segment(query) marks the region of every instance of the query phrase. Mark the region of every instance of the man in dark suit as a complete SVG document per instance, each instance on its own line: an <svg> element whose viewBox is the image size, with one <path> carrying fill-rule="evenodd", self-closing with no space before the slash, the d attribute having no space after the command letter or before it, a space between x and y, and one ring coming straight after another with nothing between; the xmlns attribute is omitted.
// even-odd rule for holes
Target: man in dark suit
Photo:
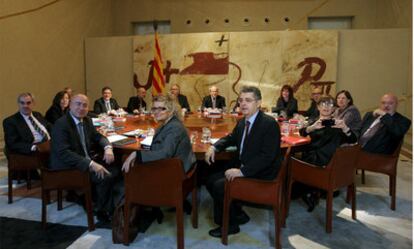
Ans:
<svg viewBox="0 0 414 249"><path fill-rule="evenodd" d="M214 201L214 221L219 227L209 231L209 234L214 237L221 237L221 231L224 194L224 186L226 179L230 181L237 177L244 177L271 180L276 177L282 160L280 149L280 130L278 125L274 118L266 115L260 110L261 100L261 93L258 88L245 86L241 90L238 100L241 111L244 116L237 124L232 133L222 138L209 148L205 155L205 159L208 164L214 162L215 152L223 151L226 147L233 146L237 146L237 151L236 155L227 167L222 171L211 175L207 180L206 186ZM235 205L230 206L229 234L234 234L240 232L239 225L247 222L249 218L242 210Z"/></svg>
<svg viewBox="0 0 414 249"><path fill-rule="evenodd" d="M186 96L181 94L180 92L180 88L178 84L173 84L170 89L170 93L177 98L178 101L182 109L186 108L184 110L190 112L190 107Z"/></svg>
<svg viewBox="0 0 414 249"><path fill-rule="evenodd" d="M112 188L115 182L117 174L117 168L108 166L114 161L114 156L112 148L107 138L100 134L93 125L91 119L87 117L89 101L85 95L79 94L72 97L70 104L70 111L55 122L52 132L50 168L56 170L70 168L77 168L82 171L92 171L91 178L96 194L96 206L98 219L104 222L109 221L109 218L113 211L114 206L112 192ZM104 150L103 158L98 158L99 151Z"/></svg>
<svg viewBox="0 0 414 249"><path fill-rule="evenodd" d="M127 111L130 113L136 113L134 114L140 113L141 110L146 110L147 105L144 99L145 99L146 95L146 91L145 88L141 87L140 86L137 90L137 96L130 97L129 102L128 100Z"/></svg>
<svg viewBox="0 0 414 249"><path fill-rule="evenodd" d="M23 93L18 96L17 102L18 100L19 111L3 121L3 125L5 140L6 153L9 152L23 154L31 154L39 149L37 145L50 139L49 131L51 127L50 125L39 112L32 111L35 105L34 98L30 93Z"/></svg>
<svg viewBox="0 0 414 249"><path fill-rule="evenodd" d="M380 107L372 112L368 112L363 118L359 141L363 150L374 153L387 154L392 154L398 146L411 125L411 121L396 111L398 104L398 100L396 96L392 94L386 94L381 98Z"/></svg>
<svg viewBox="0 0 414 249"><path fill-rule="evenodd" d="M210 91L210 95L203 98L201 109L203 111L208 108L224 110L226 106L225 99L224 97L219 95L219 91L217 87L216 86L212 86L209 90Z"/></svg>
<svg viewBox="0 0 414 249"><path fill-rule="evenodd" d="M111 114L116 112L116 110L120 108L116 100L112 98L112 92L111 88L106 86L102 88L102 97L96 100L94 104L94 113L98 114L103 113Z"/></svg>

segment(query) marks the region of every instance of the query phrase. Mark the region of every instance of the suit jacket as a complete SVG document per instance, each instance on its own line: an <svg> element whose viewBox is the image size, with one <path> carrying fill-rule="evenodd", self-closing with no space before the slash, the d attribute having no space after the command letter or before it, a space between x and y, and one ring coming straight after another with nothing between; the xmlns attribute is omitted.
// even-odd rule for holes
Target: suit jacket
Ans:
<svg viewBox="0 0 414 249"><path fill-rule="evenodd" d="M309 123L313 123L315 121L319 119L319 111L317 107L317 104L312 98L311 103L311 104L307 111L305 112L304 116L305 116L309 118Z"/></svg>
<svg viewBox="0 0 414 249"><path fill-rule="evenodd" d="M51 147L50 168L54 169L77 168L84 171L88 170L91 159L87 159L84 152L76 125L70 113L68 113L56 121L52 131ZM83 118L84 128L85 140L88 153L91 158L97 153L98 149L101 149L110 144L108 140L96 130L92 123L92 120L88 117Z"/></svg>
<svg viewBox="0 0 414 249"><path fill-rule="evenodd" d="M186 96L181 94L180 93L177 97L179 103L181 107L182 108L186 108L188 112L189 110L190 112L190 107Z"/></svg>
<svg viewBox="0 0 414 249"><path fill-rule="evenodd" d="M277 112L279 115L281 111L285 111L288 117L292 117L294 113L297 113L298 111L298 107L297 100L294 98L292 98L287 102L284 101L283 98L279 97L275 108L272 108L272 112Z"/></svg>
<svg viewBox="0 0 414 249"><path fill-rule="evenodd" d="M237 156L231 161L230 168L243 166L240 169L245 177L269 180L273 179L276 177L280 167L282 159L280 148L280 131L279 126L275 119L259 111L255 121L252 126L245 145L243 148L243 152L240 156L240 147L245 126L245 118L241 119L230 134L222 138L214 144L216 150L221 151L230 146L237 146Z"/></svg>
<svg viewBox="0 0 414 249"><path fill-rule="evenodd" d="M62 110L60 106L54 105L52 105L47 111L45 117L46 119L49 123L54 124L57 119L58 119L67 113L68 108L67 108L64 110Z"/></svg>
<svg viewBox="0 0 414 249"><path fill-rule="evenodd" d="M345 108L342 112L338 107L333 114L333 118L340 119L344 120L345 124L349 127L356 136L359 136L359 132L361 128L361 116L359 111L356 106L352 105Z"/></svg>
<svg viewBox="0 0 414 249"><path fill-rule="evenodd" d="M5 149L6 153L10 152L22 154L28 154L32 153L31 148L34 141L34 137L29 127L20 112L18 112L4 119L3 124L4 133L5 141ZM32 112L33 115L50 133L51 127L50 125L39 112Z"/></svg>
<svg viewBox="0 0 414 249"><path fill-rule="evenodd" d="M408 130L411 124L410 120L397 112L393 115L385 114L380 120L382 126L377 132L366 144L363 148L363 150L374 153L387 154L391 154L393 153ZM374 116L372 111L365 114L362 122L360 134L362 136L375 120L377 117Z"/></svg>
<svg viewBox="0 0 414 249"><path fill-rule="evenodd" d="M141 155L137 156L137 158L141 158L141 162L146 162L169 158L179 157L182 160L185 171L188 171L196 160L195 156L192 150L192 145L189 138L187 130L181 121L177 117L173 116L166 124L157 129L152 142L151 149L148 151L143 150L136 153Z"/></svg>
<svg viewBox="0 0 414 249"><path fill-rule="evenodd" d="M216 98L216 108L220 109L224 109L226 107L225 98L225 97L218 95ZM201 109L208 108L213 108L212 101L210 94L209 96L205 96L203 99Z"/></svg>
<svg viewBox="0 0 414 249"><path fill-rule="evenodd" d="M140 108L142 108L146 109L146 105L147 106L145 101L137 96L132 96L134 97L130 97L128 102L127 109L128 112L132 113L134 109L140 110Z"/></svg>
<svg viewBox="0 0 414 249"><path fill-rule="evenodd" d="M348 143L354 143L358 141L356 135L352 132L348 135L343 133L342 129L329 127L325 127L320 129L312 131L311 133L306 133L306 128L302 128L300 131L301 136L307 136L309 135L311 139L311 143L303 149L302 158L303 161L320 166L326 166L329 162L334 154L336 150L341 144Z"/></svg>
<svg viewBox="0 0 414 249"><path fill-rule="evenodd" d="M102 97L98 99L97 99L94 104L94 113L98 114L103 113L107 113L108 111L106 107L104 99ZM112 98L111 97L109 101L110 103L111 109L115 109L116 110L120 108L116 100Z"/></svg>

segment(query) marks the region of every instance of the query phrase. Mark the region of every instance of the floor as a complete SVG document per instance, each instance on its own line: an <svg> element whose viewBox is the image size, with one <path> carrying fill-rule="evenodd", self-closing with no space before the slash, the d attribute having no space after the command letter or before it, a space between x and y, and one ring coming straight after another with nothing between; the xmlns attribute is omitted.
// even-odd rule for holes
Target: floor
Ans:
<svg viewBox="0 0 414 249"><path fill-rule="evenodd" d="M397 190L397 211L392 211L389 207L390 199L388 195L388 178L379 174L367 173L365 186L360 184L360 175L356 175L357 189L357 221L352 220L350 206L345 203L345 195L343 190L339 197L334 199L334 207L333 230L332 234L326 234L324 229L325 221L325 202L322 200L312 213L306 212L305 204L299 199L292 202L289 216L287 220L286 228L282 230L282 248L302 248L311 249L334 248L412 248L412 160L401 155L398 169ZM229 246L223 246L218 239L213 238L208 235L208 230L213 227L211 210L212 206L211 199L203 187L200 192L199 229L192 229L189 216L185 216L185 248L216 248L274 248L274 228L272 212L266 209L248 207L244 208L251 218L250 222L242 226L240 234L229 236ZM91 233L86 232L67 248L97 248L176 248L175 213L164 212L165 218L162 224L153 223L144 235L140 233L129 247L113 244L111 229L98 229ZM17 190L14 204L7 204L7 177L2 177L0 181L0 216L39 221L41 204L39 197L39 184L34 184L34 190L27 191L23 185L14 185ZM86 216L82 208L72 203L64 203L64 208L61 212L56 210L56 203L48 205L48 222L86 226ZM5 176L7 172L4 159L0 163L0 176Z"/></svg>

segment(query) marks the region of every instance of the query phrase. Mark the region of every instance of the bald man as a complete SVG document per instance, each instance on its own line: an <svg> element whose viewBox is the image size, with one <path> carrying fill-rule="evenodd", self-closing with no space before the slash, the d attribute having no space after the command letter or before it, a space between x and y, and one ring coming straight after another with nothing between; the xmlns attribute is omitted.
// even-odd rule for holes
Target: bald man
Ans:
<svg viewBox="0 0 414 249"><path fill-rule="evenodd" d="M87 115L89 107L89 101L86 95L78 94L71 98L70 107L70 111L55 122L52 132L50 166L50 168L56 170L72 168L76 168L82 171L90 171L92 184L96 191L92 191L96 196L95 206L97 210L98 220L102 222L108 222L112 214L114 207L112 192L112 188L115 183L116 176L118 175L116 167L109 166L114 160L114 156L112 147L107 138L100 134L93 125L91 120Z"/></svg>
<svg viewBox="0 0 414 249"><path fill-rule="evenodd" d="M132 97L131 96L128 102L127 109L127 111L130 113L140 113L141 110L146 110L146 106L147 106L146 102L144 100L146 96L146 92L145 88L141 87L140 86L137 90L137 95Z"/></svg>
<svg viewBox="0 0 414 249"><path fill-rule="evenodd" d="M212 86L209 90L210 91L210 95L203 98L203 100L201 108L203 111L208 108L224 110L226 106L225 99L224 97L219 95L219 91L217 87L216 86Z"/></svg>
<svg viewBox="0 0 414 249"><path fill-rule="evenodd" d="M410 120L397 112L398 100L396 96L390 93L383 95L380 101L380 107L372 112L367 112L363 119L360 133L359 144L362 146L363 150L374 153L387 154L392 154L398 146L401 140L403 139L411 124Z"/></svg>

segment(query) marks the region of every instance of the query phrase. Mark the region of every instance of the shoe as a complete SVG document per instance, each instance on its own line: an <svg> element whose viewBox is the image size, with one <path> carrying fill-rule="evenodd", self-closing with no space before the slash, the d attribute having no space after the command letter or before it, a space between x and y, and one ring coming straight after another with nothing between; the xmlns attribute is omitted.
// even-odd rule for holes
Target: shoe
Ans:
<svg viewBox="0 0 414 249"><path fill-rule="evenodd" d="M308 207L307 212L312 212L317 204L318 204L319 198L314 194L309 193L307 194L302 196L303 201L307 204Z"/></svg>
<svg viewBox="0 0 414 249"><path fill-rule="evenodd" d="M85 195L83 194L79 195L74 191L68 191L68 192L65 199L66 199L66 201L75 203L81 206L86 210L86 206Z"/></svg>
<svg viewBox="0 0 414 249"><path fill-rule="evenodd" d="M96 215L98 220L98 222L105 223L109 223L111 222L111 218L109 214L105 211L99 210L101 211L97 211Z"/></svg>
<svg viewBox="0 0 414 249"><path fill-rule="evenodd" d="M158 224L161 224L163 220L164 216L163 213L160 208L152 208L152 211L156 219Z"/></svg>
<svg viewBox="0 0 414 249"><path fill-rule="evenodd" d="M184 200L183 205L183 209L184 213L187 213L185 214L190 215L192 211L192 206L188 200ZM172 208L170 208L166 211L169 212L175 212L176 210L176 208L174 207Z"/></svg>
<svg viewBox="0 0 414 249"><path fill-rule="evenodd" d="M220 238L222 237L222 227L220 226L216 228L209 231L209 235L213 237ZM228 233L229 234L227 235L236 234L240 232L240 230L239 226L235 225L236 226L229 226Z"/></svg>
<svg viewBox="0 0 414 249"><path fill-rule="evenodd" d="M337 190L333 192L333 198L335 198L339 196L341 192L339 191L341 190ZM321 198L324 199L326 199L327 193L328 192L324 191L321 193Z"/></svg>
<svg viewBox="0 0 414 249"><path fill-rule="evenodd" d="M250 218L242 209L241 212L237 213L235 218L237 223L240 225L243 225L249 222Z"/></svg>

